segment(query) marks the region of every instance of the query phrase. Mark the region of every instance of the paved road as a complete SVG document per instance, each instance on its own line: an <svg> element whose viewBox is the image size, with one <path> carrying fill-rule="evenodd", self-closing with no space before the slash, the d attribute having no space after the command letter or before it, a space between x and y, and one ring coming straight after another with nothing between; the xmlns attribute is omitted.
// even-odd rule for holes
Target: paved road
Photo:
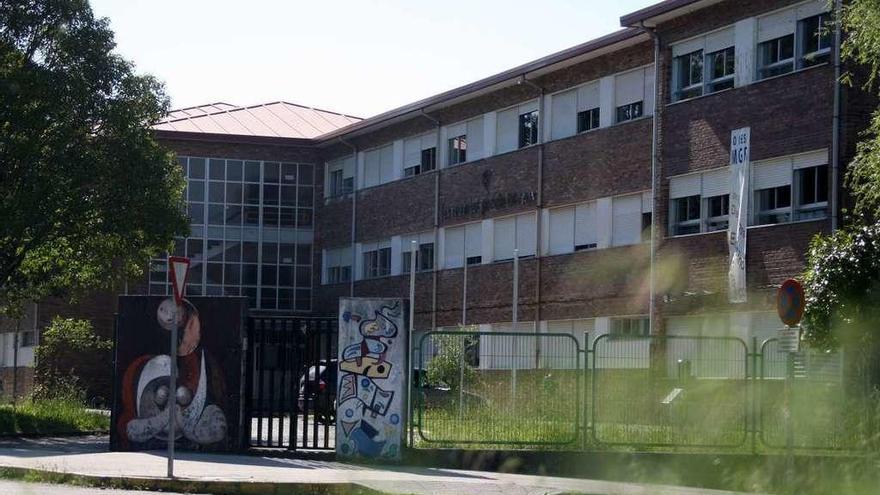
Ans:
<svg viewBox="0 0 880 495"><path fill-rule="evenodd" d="M141 495L145 493L158 493L156 492L115 490L110 490L94 488L86 488L74 487L66 485L57 485L0 480L0 495ZM165 495L183 495L167 492L161 492Z"/></svg>

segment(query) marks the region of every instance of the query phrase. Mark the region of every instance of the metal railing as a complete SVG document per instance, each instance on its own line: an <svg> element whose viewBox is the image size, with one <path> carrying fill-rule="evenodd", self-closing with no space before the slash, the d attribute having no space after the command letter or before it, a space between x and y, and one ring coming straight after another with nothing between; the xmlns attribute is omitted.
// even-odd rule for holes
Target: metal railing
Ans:
<svg viewBox="0 0 880 495"><path fill-rule="evenodd" d="M571 334L529 331L525 332L427 331L414 344L414 365L412 426L416 433L415 446L551 446L570 448L614 446L703 449L758 452L785 449L835 450L860 448L858 438L865 438L865 404L847 398L844 382L844 367L841 355L807 350L790 355L780 351L776 338L761 343L752 338L751 345L736 337L656 336L626 336L600 335L591 343L586 333L581 341Z"/></svg>
<svg viewBox="0 0 880 495"><path fill-rule="evenodd" d="M576 444L580 434L582 403L582 371L581 351L575 338L567 334L500 332L470 332L437 331L424 333L417 346L418 356L413 388L414 408L414 424L422 441L437 444L552 445Z"/></svg>

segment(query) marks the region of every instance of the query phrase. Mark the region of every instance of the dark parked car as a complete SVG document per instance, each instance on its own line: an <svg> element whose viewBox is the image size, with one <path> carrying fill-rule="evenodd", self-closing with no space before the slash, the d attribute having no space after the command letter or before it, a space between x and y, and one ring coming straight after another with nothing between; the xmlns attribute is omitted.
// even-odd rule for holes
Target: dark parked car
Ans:
<svg viewBox="0 0 880 495"><path fill-rule="evenodd" d="M299 380L299 387L298 410L312 412L316 420L322 424L333 424L335 420L336 396L338 369L338 363L337 359L325 360L309 367Z"/></svg>

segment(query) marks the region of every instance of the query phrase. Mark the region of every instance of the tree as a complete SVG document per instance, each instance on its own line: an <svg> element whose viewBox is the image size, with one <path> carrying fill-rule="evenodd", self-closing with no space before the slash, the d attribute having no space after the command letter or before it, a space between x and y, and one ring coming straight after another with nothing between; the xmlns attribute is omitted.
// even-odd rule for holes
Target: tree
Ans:
<svg viewBox="0 0 880 495"><path fill-rule="evenodd" d="M804 277L807 300L805 315L806 339L815 347L823 349L842 347L858 358L855 364L872 385L880 385L880 222L880 110L874 109L870 125L858 145L854 159L847 166L846 184L854 201L845 227L829 236L817 236L810 245ZM854 70L845 74L845 82L851 84L855 79L864 80L863 91L876 93L880 66L880 0L853 0L844 7L840 21L847 36L841 48L843 58L852 64Z"/></svg>
<svg viewBox="0 0 880 495"><path fill-rule="evenodd" d="M183 174L170 153L159 146L148 126L167 113L168 101L160 82L150 76L136 74L132 64L113 52L115 42L107 20L95 18L86 0L22 0L0 3L0 220L0 312L12 314L20 310L22 302L56 294L110 286L122 276L137 276L151 256L170 246L174 236L185 233L187 226L182 210Z"/></svg>

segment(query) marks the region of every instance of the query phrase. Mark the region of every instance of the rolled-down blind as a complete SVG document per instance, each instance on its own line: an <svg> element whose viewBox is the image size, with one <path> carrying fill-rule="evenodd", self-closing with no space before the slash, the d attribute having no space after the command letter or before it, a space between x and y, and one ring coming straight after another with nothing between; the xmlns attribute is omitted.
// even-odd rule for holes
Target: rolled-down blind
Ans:
<svg viewBox="0 0 880 495"><path fill-rule="evenodd" d="M577 111L580 112L600 107L599 82L595 82L582 86L577 89Z"/></svg>
<svg viewBox="0 0 880 495"><path fill-rule="evenodd" d="M519 117L518 108L516 107L497 113L497 130L496 143L498 153L503 153L517 149L518 145L518 119Z"/></svg>
<svg viewBox="0 0 880 495"><path fill-rule="evenodd" d="M612 243L616 246L621 245L634 244L640 242L641 236L641 195L637 194L613 198L612 207Z"/></svg>
<svg viewBox="0 0 880 495"><path fill-rule="evenodd" d="M735 45L735 33L734 28L732 25L731 27L714 32L706 36L705 49L705 53L707 54L726 49Z"/></svg>
<svg viewBox="0 0 880 495"><path fill-rule="evenodd" d="M480 222L465 225L465 253L466 257L481 256L482 250L482 223Z"/></svg>
<svg viewBox="0 0 880 495"><path fill-rule="evenodd" d="M550 209L549 222L549 254L558 254L571 252L574 247L574 236L575 208L573 207Z"/></svg>
<svg viewBox="0 0 880 495"><path fill-rule="evenodd" d="M757 190L783 186L790 184L792 175L791 162L791 158L784 158L760 162L756 162L753 167L752 176L753 189Z"/></svg>
<svg viewBox="0 0 880 495"><path fill-rule="evenodd" d="M802 4L797 7L797 19L799 20L817 15L828 11L828 4L827 0L812 0L812 1Z"/></svg>
<svg viewBox="0 0 880 495"><path fill-rule="evenodd" d="M484 142L483 119L482 117L468 121L466 125L467 143L467 160L469 161L478 159L484 157Z"/></svg>
<svg viewBox="0 0 880 495"><path fill-rule="evenodd" d="M577 205L575 213L575 233L574 242L576 246L588 245L597 243L596 210L596 203L589 203Z"/></svg>
<svg viewBox="0 0 880 495"><path fill-rule="evenodd" d="M644 100L645 72L643 68L615 76L615 105L618 107L628 104Z"/></svg>
<svg viewBox="0 0 880 495"><path fill-rule="evenodd" d="M513 251L515 244L515 217L509 217L494 220L494 238L493 260L500 260L511 259L513 256Z"/></svg>
<svg viewBox="0 0 880 495"><path fill-rule="evenodd" d="M674 199L702 194L701 193L701 174L696 173L687 175L674 177L670 178L670 198Z"/></svg>
<svg viewBox="0 0 880 495"><path fill-rule="evenodd" d="M573 90L553 95L551 101L551 134L553 139L557 139L569 136L574 135L576 131L576 115L578 99L576 90Z"/></svg>
<svg viewBox="0 0 880 495"><path fill-rule="evenodd" d="M411 138L404 141L404 161L403 166L408 167L420 164L421 158L421 137L414 137L416 138Z"/></svg>
<svg viewBox="0 0 880 495"><path fill-rule="evenodd" d="M824 149L792 156L793 164L793 168L798 169L818 166L828 164L828 150Z"/></svg>
<svg viewBox="0 0 880 495"><path fill-rule="evenodd" d="M688 54L700 50L704 48L705 38L703 37L700 37L674 44L672 47L673 57L676 57Z"/></svg>
<svg viewBox="0 0 880 495"><path fill-rule="evenodd" d="M464 227L454 227L445 229L444 250L444 266L448 268L453 268L462 266L464 261Z"/></svg>
<svg viewBox="0 0 880 495"><path fill-rule="evenodd" d="M381 150L373 150L365 153L364 158L364 183L365 187L371 187L379 184L381 179Z"/></svg>
<svg viewBox="0 0 880 495"><path fill-rule="evenodd" d="M781 37L795 32L795 9L788 9L758 18L758 31L757 35L759 43Z"/></svg>
<svg viewBox="0 0 880 495"><path fill-rule="evenodd" d="M536 215L532 213L531 213L516 216L516 246L519 251L519 256L527 256L536 254Z"/></svg>
<svg viewBox="0 0 880 495"><path fill-rule="evenodd" d="M730 170L727 166L719 169L706 172L703 174L702 197L710 197L728 194L729 192L730 180Z"/></svg>

